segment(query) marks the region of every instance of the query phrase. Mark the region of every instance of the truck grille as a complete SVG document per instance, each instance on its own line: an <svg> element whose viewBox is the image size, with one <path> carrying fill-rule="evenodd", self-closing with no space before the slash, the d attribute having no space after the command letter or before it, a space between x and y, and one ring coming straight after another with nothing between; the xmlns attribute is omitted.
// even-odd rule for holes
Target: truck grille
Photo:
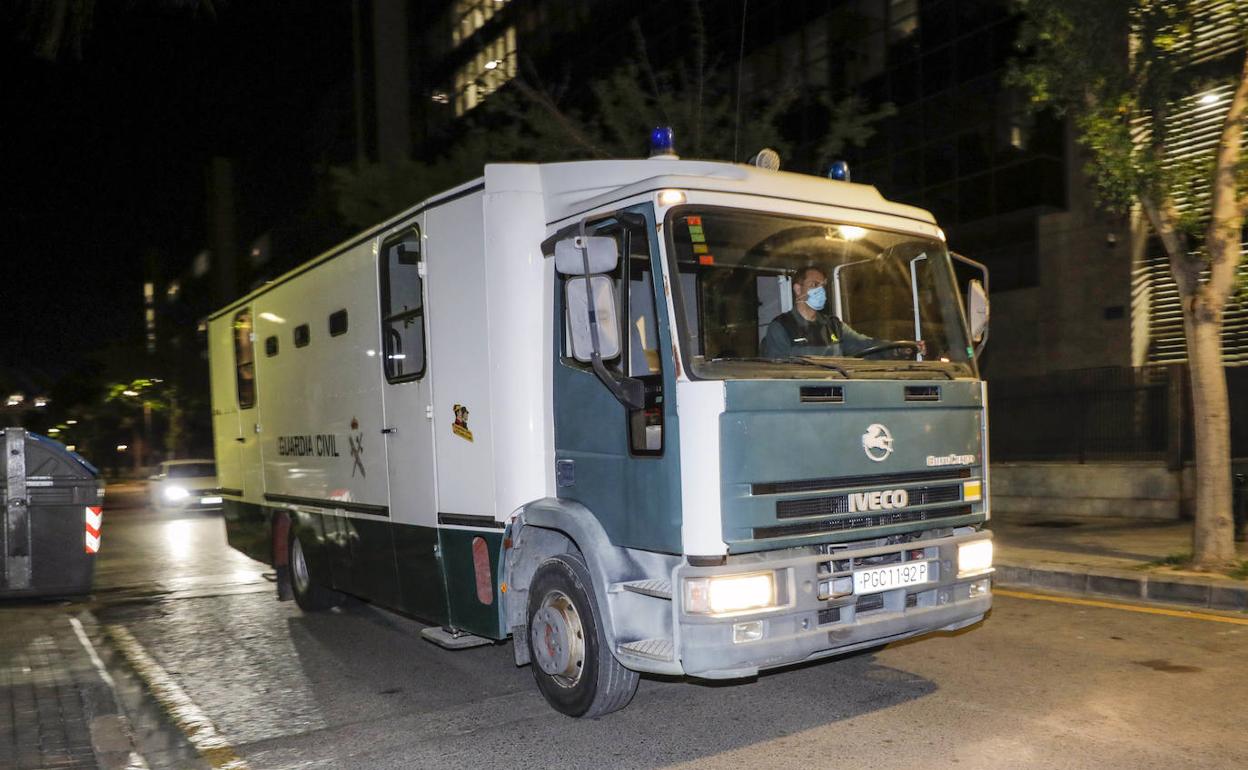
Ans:
<svg viewBox="0 0 1248 770"><path fill-rule="evenodd" d="M850 513L850 494L815 498L777 501L776 506L776 517L782 519L812 516L823 516ZM910 506L918 506L959 501L961 497L961 484L907 489Z"/></svg>
<svg viewBox="0 0 1248 770"><path fill-rule="evenodd" d="M881 474L773 482L762 482L751 484L751 495L764 495L785 494L864 487L883 486L912 483L934 482L966 479L971 477L972 469L968 467L896 474Z"/></svg>
<svg viewBox="0 0 1248 770"><path fill-rule="evenodd" d="M972 507L967 505L935 509L893 511L862 515L853 515L843 518L822 520L753 528L753 537L757 539L765 539L861 529L907 523L936 521L964 516L972 514Z"/></svg>

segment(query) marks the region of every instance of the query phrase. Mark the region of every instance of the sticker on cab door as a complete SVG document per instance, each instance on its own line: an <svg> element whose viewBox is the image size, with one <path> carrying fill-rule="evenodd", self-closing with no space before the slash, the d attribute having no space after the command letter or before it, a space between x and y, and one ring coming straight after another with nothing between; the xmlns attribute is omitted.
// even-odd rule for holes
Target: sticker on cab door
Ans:
<svg viewBox="0 0 1248 770"><path fill-rule="evenodd" d="M454 434L470 442L473 442L473 435L468 425L468 421L469 411L467 407L456 403L453 407L455 418L452 426L452 430Z"/></svg>

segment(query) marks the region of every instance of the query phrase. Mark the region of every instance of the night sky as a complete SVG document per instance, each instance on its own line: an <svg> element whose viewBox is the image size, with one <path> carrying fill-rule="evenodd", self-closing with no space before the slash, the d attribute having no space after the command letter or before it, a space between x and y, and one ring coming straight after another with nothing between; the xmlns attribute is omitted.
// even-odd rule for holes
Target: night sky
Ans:
<svg viewBox="0 0 1248 770"><path fill-rule="evenodd" d="M118 341L142 342L142 282L146 263L165 276L176 276L207 243L205 170L210 157L235 158L240 189L239 240L244 247L265 223L279 221L305 206L319 168L350 158L350 129L351 47L350 4L279 0L264 2L169 0L130 2L98 0L79 56L64 49L54 62L37 56L28 32L30 2L15 2L0 13L4 47L0 91L0 246L3 250L0 370L40 370L54 377L76 367L85 354Z"/></svg>

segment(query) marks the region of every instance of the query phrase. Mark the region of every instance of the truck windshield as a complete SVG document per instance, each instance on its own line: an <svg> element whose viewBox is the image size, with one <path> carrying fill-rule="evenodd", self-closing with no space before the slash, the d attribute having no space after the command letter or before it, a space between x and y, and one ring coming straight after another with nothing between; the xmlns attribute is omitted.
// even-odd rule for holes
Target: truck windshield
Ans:
<svg viewBox="0 0 1248 770"><path fill-rule="evenodd" d="M669 214L666 228L681 330L682 356L695 376L707 378L764 377L863 377L970 376L973 372L950 261L944 242L930 237L851 224L724 208L680 207Z"/></svg>

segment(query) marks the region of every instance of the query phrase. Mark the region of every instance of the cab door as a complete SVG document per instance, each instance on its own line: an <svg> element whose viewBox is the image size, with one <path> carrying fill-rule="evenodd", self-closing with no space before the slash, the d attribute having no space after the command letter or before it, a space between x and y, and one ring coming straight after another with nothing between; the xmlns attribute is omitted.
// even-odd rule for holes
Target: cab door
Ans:
<svg viewBox="0 0 1248 770"><path fill-rule="evenodd" d="M431 380L428 375L425 253L422 237L424 216L400 228L382 241L378 256L384 420L383 437L386 443L394 551L398 575L400 603L405 611L435 622L443 622L447 615L445 591L439 561L433 442Z"/></svg>
<svg viewBox="0 0 1248 770"><path fill-rule="evenodd" d="M616 239L621 259L612 277L615 287L620 328L621 354L604 364L614 372L643 381L646 401L641 408L631 409L616 399L590 369L570 355L564 319L567 292L580 290L584 282L557 278L554 400L557 488L559 497L579 501L595 514L615 545L675 553L682 549L679 470L671 344L652 209L647 205L588 222L587 233Z"/></svg>

